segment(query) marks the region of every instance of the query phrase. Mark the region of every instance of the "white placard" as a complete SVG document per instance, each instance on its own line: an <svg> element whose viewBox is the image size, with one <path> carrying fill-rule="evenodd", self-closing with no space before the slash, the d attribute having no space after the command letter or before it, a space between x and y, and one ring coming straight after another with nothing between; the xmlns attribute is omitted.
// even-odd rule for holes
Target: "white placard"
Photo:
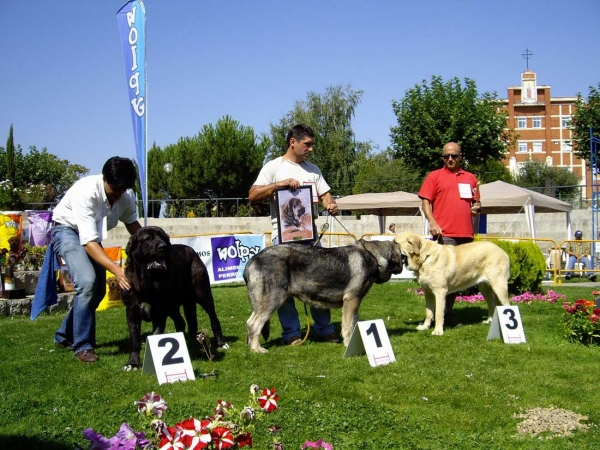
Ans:
<svg viewBox="0 0 600 450"><path fill-rule="evenodd" d="M367 354L369 362L372 367L389 364L396 361L383 320L378 318L377 320L365 321L358 322L354 329L348 346L344 355L346 357Z"/></svg>
<svg viewBox="0 0 600 450"><path fill-rule="evenodd" d="M181 332L167 334L153 335L147 337L147 341L142 372L144 374L151 374L156 373L159 384L181 381L194 380L195 378L183 332Z"/></svg>
<svg viewBox="0 0 600 450"><path fill-rule="evenodd" d="M488 334L487 341L496 338L502 338L506 344L512 344L525 343L526 341L518 306L497 306L494 312L491 326Z"/></svg>

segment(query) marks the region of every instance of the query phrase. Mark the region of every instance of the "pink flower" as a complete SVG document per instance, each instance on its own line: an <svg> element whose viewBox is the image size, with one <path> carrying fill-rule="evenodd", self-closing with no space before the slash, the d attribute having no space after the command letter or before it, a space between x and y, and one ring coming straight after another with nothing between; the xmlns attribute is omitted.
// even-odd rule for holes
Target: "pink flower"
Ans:
<svg viewBox="0 0 600 450"><path fill-rule="evenodd" d="M232 447L234 443L234 439L232 434L228 428L222 427L216 427L211 431L212 442L217 450L226 449Z"/></svg>
<svg viewBox="0 0 600 450"><path fill-rule="evenodd" d="M211 435L208 428L211 422L207 420L198 420L192 417L176 425L176 427L180 427L181 439L187 449L194 450L206 449L211 441Z"/></svg>
<svg viewBox="0 0 600 450"><path fill-rule="evenodd" d="M593 314L589 316L589 320L594 323L597 323L599 319L599 316L597 314Z"/></svg>
<svg viewBox="0 0 600 450"><path fill-rule="evenodd" d="M262 396L257 399L262 410L267 412L271 412L278 409L277 402L279 396L275 393L275 389L269 389L265 388L262 392Z"/></svg>
<svg viewBox="0 0 600 450"><path fill-rule="evenodd" d="M160 418L165 410L167 409L167 404L158 393L152 392L147 394L139 400L134 402L134 405L137 405L138 411L139 414L145 413L146 415L150 415L154 414Z"/></svg>
<svg viewBox="0 0 600 450"><path fill-rule="evenodd" d="M303 444L302 449L311 448L324 449L329 450L333 450L333 446L332 445L328 443L323 441L323 439L320 439L315 442L306 441L304 445Z"/></svg>

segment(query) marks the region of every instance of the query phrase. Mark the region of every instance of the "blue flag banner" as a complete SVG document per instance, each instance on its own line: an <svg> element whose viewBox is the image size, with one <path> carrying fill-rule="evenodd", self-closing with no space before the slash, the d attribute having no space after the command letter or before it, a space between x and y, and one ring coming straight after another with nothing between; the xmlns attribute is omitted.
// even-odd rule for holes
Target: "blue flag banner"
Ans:
<svg viewBox="0 0 600 450"><path fill-rule="evenodd" d="M118 11L117 16L121 42L125 63L126 75L136 150L139 177L142 194L142 199L144 214L144 225L146 225L148 196L147 191L147 158L146 145L147 141L146 126L146 56L145 33L145 8L142 0L130 0Z"/></svg>

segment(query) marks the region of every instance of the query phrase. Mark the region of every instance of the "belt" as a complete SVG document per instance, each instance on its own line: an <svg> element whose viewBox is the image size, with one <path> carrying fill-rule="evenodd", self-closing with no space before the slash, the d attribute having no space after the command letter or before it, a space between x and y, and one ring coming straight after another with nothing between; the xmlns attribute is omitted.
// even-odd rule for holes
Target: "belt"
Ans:
<svg viewBox="0 0 600 450"><path fill-rule="evenodd" d="M54 221L52 221L51 224L52 227L57 226L64 226L64 224Z"/></svg>

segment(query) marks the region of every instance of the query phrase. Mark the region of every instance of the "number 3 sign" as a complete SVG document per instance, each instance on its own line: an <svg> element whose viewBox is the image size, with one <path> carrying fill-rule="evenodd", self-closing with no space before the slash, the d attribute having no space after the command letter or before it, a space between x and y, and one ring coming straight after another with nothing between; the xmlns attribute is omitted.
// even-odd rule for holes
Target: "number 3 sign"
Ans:
<svg viewBox="0 0 600 450"><path fill-rule="evenodd" d="M152 335L147 337L147 341L142 374L151 374L156 373L159 384L181 381L194 380L195 378L184 336L182 332L168 334Z"/></svg>
<svg viewBox="0 0 600 450"><path fill-rule="evenodd" d="M503 338L505 343L509 344L522 343L526 342L518 306L498 306L495 310L490 329L488 334L487 341L496 338Z"/></svg>
<svg viewBox="0 0 600 450"><path fill-rule="evenodd" d="M348 357L367 353L370 365L374 367L381 365L385 365L396 361L383 320L378 318L377 320L358 322L354 329L349 344L343 357Z"/></svg>

